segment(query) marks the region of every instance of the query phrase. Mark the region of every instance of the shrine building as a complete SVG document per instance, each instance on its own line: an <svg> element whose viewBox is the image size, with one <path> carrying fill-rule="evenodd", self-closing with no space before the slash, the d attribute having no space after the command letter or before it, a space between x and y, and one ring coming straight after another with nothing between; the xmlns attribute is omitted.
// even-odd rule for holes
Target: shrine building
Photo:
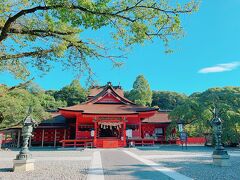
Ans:
<svg viewBox="0 0 240 180"><path fill-rule="evenodd" d="M52 113L53 119L42 121L34 131L34 135L31 140L30 144L33 146L52 146L75 147L85 147L108 148L127 147L129 144L134 145L152 145L158 143L167 143L166 134L166 128L171 122L168 117L168 112L164 111L160 112L158 109L137 105L131 101L124 97L124 92L120 86L114 86L109 82L107 85L99 87L100 86L93 87L90 91L87 102L68 107L59 108L59 110ZM17 127L6 130L4 134L11 133L15 134L16 146L19 146L21 139L20 135L21 129Z"/></svg>

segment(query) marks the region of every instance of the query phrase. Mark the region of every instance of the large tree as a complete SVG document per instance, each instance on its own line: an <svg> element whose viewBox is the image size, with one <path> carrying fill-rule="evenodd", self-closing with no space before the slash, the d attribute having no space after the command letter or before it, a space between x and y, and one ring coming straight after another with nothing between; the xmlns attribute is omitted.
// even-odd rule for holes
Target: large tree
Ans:
<svg viewBox="0 0 240 180"><path fill-rule="evenodd" d="M113 61L115 65L120 65L121 61L116 60L123 57L121 50L125 47L130 47L135 44L158 39L167 45L170 39L175 38L179 38L183 33L180 16L182 14L189 14L196 10L198 6L198 2L191 0L181 3L177 3L177 1L169 2L165 0L118 0L116 1L106 0L16 0L16 1L2 0L0 4L0 71L11 71L16 77L25 78L29 75L29 67L32 66L41 71L47 71L55 61L62 63L66 67L75 68L77 73L87 72L91 75L92 71L89 65L88 59L109 59ZM91 38L91 34L95 34L107 40L101 42ZM109 47L114 48L114 54L110 54ZM98 30L105 29L106 34ZM103 36L111 36L106 38ZM114 42L113 44L108 42Z"/></svg>
<svg viewBox="0 0 240 180"><path fill-rule="evenodd" d="M133 88L129 93L126 97L133 101L134 102L139 105L145 105L150 106L152 101L152 92L149 85L147 80L145 79L143 75L138 75L136 79L133 84Z"/></svg>
<svg viewBox="0 0 240 180"><path fill-rule="evenodd" d="M47 111L53 110L57 110L57 108L66 106L67 105L66 101L62 100L57 100L55 99L53 94L49 93L43 89L37 84L33 82L30 82L24 87L21 88L25 89L36 97L40 102L42 107Z"/></svg>
<svg viewBox="0 0 240 180"><path fill-rule="evenodd" d="M223 88L212 88L205 91L201 93L195 93L189 97L189 99L183 104L174 109L171 113L171 118L175 121L172 121L176 123L179 119L183 119L187 125L186 126L191 135L197 135L201 136L205 134L212 133L212 130L210 125L210 121L213 117L211 111L216 107L220 112L220 116L223 121L223 140L225 144L239 143L240 139L240 87L225 87Z"/></svg>
<svg viewBox="0 0 240 180"><path fill-rule="evenodd" d="M55 100L54 96L49 95L44 92L40 92L34 95L39 99L37 100L39 100L42 107L47 111L53 110L57 110L60 107L65 107L67 104L67 102L63 100Z"/></svg>
<svg viewBox="0 0 240 180"><path fill-rule="evenodd" d="M51 116L47 111L55 110L59 107L67 106L65 101L57 100L52 95L48 94L36 84L32 82L21 84L17 86L9 87L4 85L0 85L0 128L5 128L13 126L18 124L24 119L30 106L33 110L32 115L36 121L41 121Z"/></svg>
<svg viewBox="0 0 240 180"><path fill-rule="evenodd" d="M166 91L153 91L152 100L152 106L158 106L160 109L165 110L172 110L178 106L179 105L183 104L187 97L186 95L174 92Z"/></svg>
<svg viewBox="0 0 240 180"><path fill-rule="evenodd" d="M54 96L56 100L61 101L66 101L68 106L77 105L75 104L80 104L82 102L86 101L87 97L87 91L81 86L79 81L77 80L73 80L70 85L68 85L64 87L60 90L53 93Z"/></svg>
<svg viewBox="0 0 240 180"><path fill-rule="evenodd" d="M9 91L8 87L1 85L0 88L0 111L1 115L0 122L0 129L3 128L12 127L10 126L16 125L22 122L26 116L27 114L28 108L31 106L33 110L32 115L35 120L35 121L39 121L39 122L49 117L49 114L45 112L45 110L38 98L26 90L25 89L13 88L15 89Z"/></svg>

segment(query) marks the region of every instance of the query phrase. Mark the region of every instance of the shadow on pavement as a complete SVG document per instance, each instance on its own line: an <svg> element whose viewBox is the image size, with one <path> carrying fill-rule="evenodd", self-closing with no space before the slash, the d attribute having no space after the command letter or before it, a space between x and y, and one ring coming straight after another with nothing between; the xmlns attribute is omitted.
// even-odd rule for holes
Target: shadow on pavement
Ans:
<svg viewBox="0 0 240 180"><path fill-rule="evenodd" d="M160 172L155 170L150 167L146 165L138 164L134 164L132 165L118 165L113 167L113 169L104 169L104 173L105 179L125 179L123 180L132 179L151 180L171 180L173 179ZM114 177L115 176L117 177Z"/></svg>
<svg viewBox="0 0 240 180"><path fill-rule="evenodd" d="M0 172L13 172L13 169L11 168L0 168Z"/></svg>
<svg viewBox="0 0 240 180"><path fill-rule="evenodd" d="M173 169L178 172L194 179L199 179L204 180L213 179L226 180L231 179L235 180L239 179L240 171L240 158L236 157L232 158L230 158L231 162L231 166L229 167L224 167L214 166L212 163L212 158L210 157L195 157L193 158L175 158L172 162L170 159L160 160L155 160L155 162L160 164L165 167L167 167Z"/></svg>
<svg viewBox="0 0 240 180"><path fill-rule="evenodd" d="M188 146L186 149L184 146L182 150L182 146L172 145L161 145L163 146L159 145L161 146L155 146L149 147L151 146L146 147L148 146L142 147L134 147L137 149L143 151L174 151L191 152L199 152L199 151L203 152L208 151L206 152L210 151L213 151L214 148L213 147L199 146Z"/></svg>

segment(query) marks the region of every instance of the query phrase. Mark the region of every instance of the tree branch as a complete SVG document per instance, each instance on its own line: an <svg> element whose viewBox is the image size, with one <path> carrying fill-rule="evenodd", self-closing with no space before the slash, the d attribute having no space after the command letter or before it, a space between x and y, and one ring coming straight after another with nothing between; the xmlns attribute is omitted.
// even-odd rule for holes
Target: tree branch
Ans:
<svg viewBox="0 0 240 180"><path fill-rule="evenodd" d="M77 32L69 31L64 32L60 31L53 31L49 29L43 30L45 29L34 29L30 30L24 29L20 29L10 28L9 31L9 33L18 34L26 34L31 35L42 36L46 36L54 34L61 35L71 35L76 33ZM4 29L2 28L4 27L0 27L0 30Z"/></svg>
<svg viewBox="0 0 240 180"><path fill-rule="evenodd" d="M131 18L116 14L113 14L108 12L104 12L92 11L86 8L80 6L70 5L72 6L67 6L63 4L57 4L59 5L47 6L37 6L33 8L22 10L18 12L18 13L13 16L8 18L8 19L5 23L2 29L2 31L0 35L0 42L7 38L8 34L7 33L9 32L9 28L10 28L12 23L16 21L16 20L22 16L33 13L37 11L44 11L56 9L63 8L78 10L82 10L81 11L97 15L113 16L121 18L129 21L133 21Z"/></svg>
<svg viewBox="0 0 240 180"><path fill-rule="evenodd" d="M13 86L9 88L7 88L7 92L11 91L17 88L24 88L25 87L35 79L33 78L25 82L19 84L15 86ZM3 97L4 95L5 94L0 94L0 97ZM1 114L3 118L3 115L1 113L0 111L0 113L0 119L1 119ZM0 121L1 124L1 120Z"/></svg>
<svg viewBox="0 0 240 180"><path fill-rule="evenodd" d="M191 9L185 10L166 10L156 6L156 3L155 3L150 6L142 5L138 5L144 0L141 0L139 1L134 5L130 7L127 7L124 9L118 11L114 14L119 14L123 12L126 12L130 10L139 8L146 9L150 9L160 11L167 14L175 14L184 13L188 13L192 12L195 6L194 5Z"/></svg>
<svg viewBox="0 0 240 180"><path fill-rule="evenodd" d="M159 11L166 13L171 13L175 14L180 13L188 13L192 11L192 9L188 10L165 10L155 6L155 4L154 4L151 6L138 5L143 1L141 0L134 5L135 6L124 8L126 9L118 10L118 11L114 13L108 12L93 11L81 6L61 4L54 5L48 6L37 6L32 8L19 11L19 12L11 17L9 17L2 28L2 30L0 36L0 42L7 38L11 25L19 18L25 15L33 13L37 11L44 11L58 9L65 8L67 9L80 10L80 11L96 15L106 16L117 17L132 22L136 21L136 20L126 16L120 14L123 12L125 12L135 8L142 8L151 9Z"/></svg>
<svg viewBox="0 0 240 180"><path fill-rule="evenodd" d="M19 84L15 86L10 87L9 89L8 87L8 91L11 91L17 88L21 88L25 87L35 79L33 78L25 82Z"/></svg>
<svg viewBox="0 0 240 180"><path fill-rule="evenodd" d="M54 51L54 49L49 49L47 50L39 50L37 51L27 52L16 54L8 55L0 56L0 60L5 60L14 59L26 57L36 57L44 55Z"/></svg>

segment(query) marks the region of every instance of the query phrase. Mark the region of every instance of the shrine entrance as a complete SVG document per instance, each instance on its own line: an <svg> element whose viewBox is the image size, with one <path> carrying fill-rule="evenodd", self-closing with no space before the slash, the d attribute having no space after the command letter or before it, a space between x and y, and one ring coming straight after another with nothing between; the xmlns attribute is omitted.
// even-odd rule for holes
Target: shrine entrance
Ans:
<svg viewBox="0 0 240 180"><path fill-rule="evenodd" d="M112 119L106 120L106 119L103 121L99 120L97 123L97 130L96 145L97 147L110 148L123 147L125 143L124 142L126 141L124 133L124 123L121 119L121 121L114 119L113 121Z"/></svg>
<svg viewBox="0 0 240 180"><path fill-rule="evenodd" d="M108 138L108 137L120 139L121 137L122 125L119 123L99 123L99 138Z"/></svg>

